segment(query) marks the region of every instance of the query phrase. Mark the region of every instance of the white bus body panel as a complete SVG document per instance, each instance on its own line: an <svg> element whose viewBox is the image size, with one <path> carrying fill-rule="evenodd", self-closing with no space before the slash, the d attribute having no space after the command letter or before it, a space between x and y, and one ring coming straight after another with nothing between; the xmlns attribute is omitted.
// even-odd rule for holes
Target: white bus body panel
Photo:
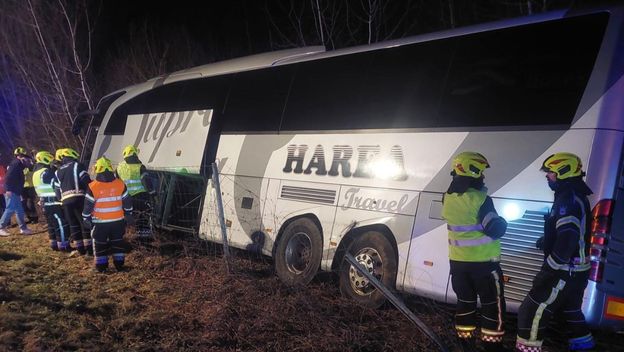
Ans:
<svg viewBox="0 0 624 352"><path fill-rule="evenodd" d="M521 220L527 211L547 212L553 196L540 169L542 160L556 151L565 150L577 154L584 160L588 159L595 130L579 129L563 131L438 132L265 135L222 135L216 157L220 168L226 218L230 226L227 231L232 245L243 248L251 243L251 233L261 231L267 235L262 253L270 255L279 230L287 220L309 213L318 218L323 235L324 249L321 269L330 271L335 252L343 237L350 229L375 224L387 226L395 237L398 248L398 263L397 288L442 300L449 293L448 300L454 300L451 290L447 293L448 263L447 230L440 214L442 195L451 179L448 175L452 158L459 150L478 150L486 156L493 166L485 172L487 186L499 213L510 221ZM387 174L389 159L404 161L405 178L394 179L391 171L386 179L354 176L362 157L368 160L368 166L378 166ZM207 199L202 217L202 236L220 242L219 229L217 221L211 221L217 212L210 207L211 199ZM348 178L343 166L336 168L338 175L327 175L332 166L334 157L344 155L344 147L352 150ZM241 209L242 196L254 199L252 209ZM534 240L523 239L523 251L534 251ZM514 161L523 167L512 173L505 169ZM518 246L512 234L508 235L512 252ZM213 192L209 186L207 197ZM510 274L510 285L515 282ZM289 155L296 158L288 161Z"/></svg>

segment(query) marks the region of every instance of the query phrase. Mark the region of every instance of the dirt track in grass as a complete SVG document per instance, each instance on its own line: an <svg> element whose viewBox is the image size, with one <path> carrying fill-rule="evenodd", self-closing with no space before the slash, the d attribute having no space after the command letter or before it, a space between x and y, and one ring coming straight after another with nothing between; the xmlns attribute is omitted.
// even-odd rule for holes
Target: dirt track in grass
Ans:
<svg viewBox="0 0 624 352"><path fill-rule="evenodd" d="M294 289L283 286L273 273L270 260L235 250L231 273L227 274L219 246L193 240L161 236L149 246L141 246L135 243L127 258L128 271L98 274L91 271L92 263L84 258L51 251L43 228L36 227L39 233L32 236L15 235L0 239L0 351L62 351L77 350L100 351L436 351L435 346L400 313L392 308L377 310L363 308L340 296L335 277L331 274L320 274L304 289ZM411 309L442 338L452 351L460 351L453 337L451 308L428 300L410 297L408 303ZM600 332L601 351L621 351L622 336ZM550 341L548 351L564 351L563 341ZM514 339L510 335L504 343L511 348Z"/></svg>

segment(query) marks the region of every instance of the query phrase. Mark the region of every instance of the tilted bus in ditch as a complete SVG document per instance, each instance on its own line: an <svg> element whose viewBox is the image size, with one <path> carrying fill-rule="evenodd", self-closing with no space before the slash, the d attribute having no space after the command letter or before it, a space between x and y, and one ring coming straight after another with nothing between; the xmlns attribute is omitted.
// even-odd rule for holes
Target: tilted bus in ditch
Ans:
<svg viewBox="0 0 624 352"><path fill-rule="evenodd" d="M624 9L606 8L598 10L560 11L329 52L320 47L293 49L215 63L170 74L112 93L101 100L97 110L83 114L92 116L90 131L97 134L90 163L104 155L119 163L124 145L137 144L142 161L161 178L158 223L162 227L192 232L206 240L221 242L210 164L217 162L229 244L241 248L256 249L274 258L276 274L287 284L307 284L319 270L340 272L341 291L366 305L378 306L384 298L342 258L347 249L379 279L398 290L452 303L456 299L449 284L447 229L441 215L442 197L450 182L451 158L460 151L471 150L484 154L493 166L486 171L486 184L498 210L510 223L502 241L502 261L509 310L517 310L544 258L535 246L553 198L539 166L553 152L566 151L581 156L587 171L586 181L593 190L592 272L584 303L585 316L592 325L620 329L624 326L624 177L622 168L624 131Z"/></svg>

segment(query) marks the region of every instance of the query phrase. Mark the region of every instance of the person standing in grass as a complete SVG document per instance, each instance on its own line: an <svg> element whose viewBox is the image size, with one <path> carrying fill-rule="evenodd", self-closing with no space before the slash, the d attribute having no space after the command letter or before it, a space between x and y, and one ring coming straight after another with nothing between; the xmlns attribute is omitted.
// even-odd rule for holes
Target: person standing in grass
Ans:
<svg viewBox="0 0 624 352"><path fill-rule="evenodd" d="M19 147L14 151L15 159L9 164L5 179L5 196L6 207L0 220L0 236L9 236L7 229L8 225L13 214L16 214L18 224L20 229L20 233L24 235L29 235L33 233L27 226L24 217L25 215L21 200L24 184L24 168L30 166L31 160L26 153L25 148Z"/></svg>
<svg viewBox="0 0 624 352"><path fill-rule="evenodd" d="M95 263L95 269L99 272L105 272L108 267L108 255L112 254L114 267L119 271L124 270L125 252L123 241L126 223L132 224L132 200L123 181L116 177L111 163L109 159L102 157L95 164L96 177L88 186L82 214L86 227L91 229L91 235L94 241Z"/></svg>
<svg viewBox="0 0 624 352"><path fill-rule="evenodd" d="M486 352L496 352L505 351L503 346L505 307L503 274L500 265L501 248L500 239L506 232L507 222L498 215L492 200L487 194L484 184L484 170L491 165L482 154L474 152L462 152L452 160L452 181L443 198L442 216L447 222L451 279L452 287L457 297L457 307L455 317L455 329L464 351L472 351L476 349L475 341L477 334L477 298L480 302L480 338Z"/></svg>
<svg viewBox="0 0 624 352"><path fill-rule="evenodd" d="M147 170L138 157L139 150L133 145L128 145L123 150L122 154L124 159L119 163L117 170L117 175L125 184L133 202L134 215L136 219L135 229L137 237L141 240L148 240L152 238L152 231L150 225L149 213L151 209L151 204L150 200L154 197L155 193L150 184Z"/></svg>
<svg viewBox="0 0 624 352"><path fill-rule="evenodd" d="M56 178L52 164L54 160L54 156L50 153L46 151L41 151L36 154L35 158L36 164L32 175L33 181L33 185L37 194L40 198L40 203L47 221L51 250L69 251L69 227L64 217L63 211L60 200L58 200L53 187Z"/></svg>
<svg viewBox="0 0 624 352"><path fill-rule="evenodd" d="M60 158L61 163L59 167L55 172L57 181L54 186L60 193L60 197L66 220L68 222L71 235L77 251L81 255L93 255L92 241L88 231L82 222L81 212L83 208L85 193L88 185L91 180L83 164L78 161L79 155L74 149L68 148L64 148L59 150L56 155Z"/></svg>

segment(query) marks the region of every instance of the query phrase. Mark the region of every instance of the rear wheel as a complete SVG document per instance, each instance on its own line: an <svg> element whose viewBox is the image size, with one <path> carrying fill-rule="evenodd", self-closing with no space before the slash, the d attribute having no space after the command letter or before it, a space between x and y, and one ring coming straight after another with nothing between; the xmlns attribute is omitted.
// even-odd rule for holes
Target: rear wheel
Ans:
<svg viewBox="0 0 624 352"><path fill-rule="evenodd" d="M397 268L397 259L392 246L388 240L382 233L375 231L370 231L364 233L357 237L351 245L348 250L365 269L391 290L395 287ZM373 308L377 308L383 305L386 301L385 296L370 283L371 282L344 258L340 268L340 289L342 294L353 299L362 305Z"/></svg>
<svg viewBox="0 0 624 352"><path fill-rule="evenodd" d="M311 281L318 271L322 254L322 238L320 230L312 220L306 218L302 218L291 223L286 227L282 236L276 248L274 259L275 270L281 281L290 286L305 285Z"/></svg>

